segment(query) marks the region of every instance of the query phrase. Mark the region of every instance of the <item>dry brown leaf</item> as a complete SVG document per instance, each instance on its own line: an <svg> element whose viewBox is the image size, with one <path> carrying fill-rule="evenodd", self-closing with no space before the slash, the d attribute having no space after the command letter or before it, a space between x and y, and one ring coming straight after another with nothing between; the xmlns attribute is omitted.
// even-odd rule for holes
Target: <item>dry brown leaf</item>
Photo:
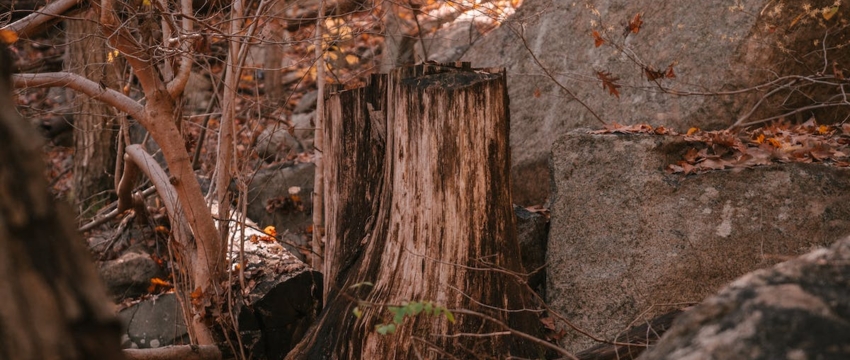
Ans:
<svg viewBox="0 0 850 360"><path fill-rule="evenodd" d="M595 48L596 47L598 47L605 43L605 41L601 36L598 31L594 30L592 32L592 36L594 39Z"/></svg>
<svg viewBox="0 0 850 360"><path fill-rule="evenodd" d="M608 91L610 95L615 95L619 100L619 88L622 86L616 83L616 82L620 80L618 77L614 76L609 72L605 71L596 71L597 77L602 81L603 89Z"/></svg>

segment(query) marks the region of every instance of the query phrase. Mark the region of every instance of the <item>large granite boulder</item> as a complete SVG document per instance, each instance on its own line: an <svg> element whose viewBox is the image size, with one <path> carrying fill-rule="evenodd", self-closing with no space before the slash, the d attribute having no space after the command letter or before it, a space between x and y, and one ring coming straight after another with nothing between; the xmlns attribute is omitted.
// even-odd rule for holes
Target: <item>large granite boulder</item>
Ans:
<svg viewBox="0 0 850 360"><path fill-rule="evenodd" d="M740 278L709 299L678 317L671 328L656 346L647 351L638 359L793 359L850 359L850 238L845 238L828 249L819 249L769 269L759 270Z"/></svg>
<svg viewBox="0 0 850 360"><path fill-rule="evenodd" d="M510 20L472 46L462 59L477 67L496 66L507 68L511 117L511 136L515 202L522 204L543 203L548 195L547 157L559 135L576 128L601 125L588 110L557 86L536 63L517 34L521 31L529 48L555 78L605 121L626 124L645 122L684 130L692 126L707 128L726 127L745 114L769 89L716 96L676 96L663 93L655 83L648 81L642 66L651 66L660 72L672 64L676 78L659 80L660 85L679 92L702 93L743 89L786 75L814 75L819 72L831 77L833 61L846 68L850 52L828 46L846 43L850 37L850 27L834 27L848 18L850 7L842 6L826 21L820 10L833 6L833 0L800 2L703 0L686 2L642 0L588 1L526 0ZM787 112L812 100L821 100L840 93L837 86L807 86L811 100L781 90L750 117L756 119ZM813 114L823 123L843 120L847 106L822 108L802 114L807 118ZM596 75L597 71L606 71L619 78L620 97L610 96ZM640 12L643 23L639 32L623 36L623 27ZM626 51L605 44L596 48L592 34L594 30Z"/></svg>
<svg viewBox="0 0 850 360"><path fill-rule="evenodd" d="M552 162L554 186L547 260L547 299L552 307L591 333L610 339L633 323L639 323L677 307L699 302L733 279L756 269L768 267L831 242L850 232L850 170L815 164L785 164L730 171L720 171L688 176L668 174L664 168L679 159L689 146L680 137L639 135L592 135L580 129L565 136L554 145ZM563 341L571 350L581 350L593 344L587 338L576 334L568 334Z"/></svg>

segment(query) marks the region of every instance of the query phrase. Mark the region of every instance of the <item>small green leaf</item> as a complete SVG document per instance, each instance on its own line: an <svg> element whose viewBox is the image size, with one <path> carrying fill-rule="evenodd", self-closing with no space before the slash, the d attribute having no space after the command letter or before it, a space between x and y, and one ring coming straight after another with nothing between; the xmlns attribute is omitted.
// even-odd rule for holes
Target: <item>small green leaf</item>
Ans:
<svg viewBox="0 0 850 360"><path fill-rule="evenodd" d="M402 323L404 319L406 312L406 308L397 308L397 312L394 312L393 323L398 324Z"/></svg>
<svg viewBox="0 0 850 360"><path fill-rule="evenodd" d="M447 319L450 323L455 323L455 319L453 315L449 310L444 308L443 310Z"/></svg>
<svg viewBox="0 0 850 360"><path fill-rule="evenodd" d="M414 302L409 305L409 311L411 316L415 316L422 312L423 308L423 304L419 302Z"/></svg>
<svg viewBox="0 0 850 360"><path fill-rule="evenodd" d="M424 311L427 313L425 314L431 315L433 312L433 305L430 301L426 301L424 304Z"/></svg>
<svg viewBox="0 0 850 360"><path fill-rule="evenodd" d="M352 311L355 317L359 319L362 317L362 312L359 307L355 307Z"/></svg>
<svg viewBox="0 0 850 360"><path fill-rule="evenodd" d="M377 332L382 335L393 334L395 333L397 328L395 324L379 324L381 325L376 325L376 332Z"/></svg>

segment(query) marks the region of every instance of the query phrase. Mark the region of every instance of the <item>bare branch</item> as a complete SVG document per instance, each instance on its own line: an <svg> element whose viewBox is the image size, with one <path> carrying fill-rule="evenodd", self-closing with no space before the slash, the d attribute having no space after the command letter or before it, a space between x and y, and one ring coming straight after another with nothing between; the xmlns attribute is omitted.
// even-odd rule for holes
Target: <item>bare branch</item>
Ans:
<svg viewBox="0 0 850 360"><path fill-rule="evenodd" d="M118 199L116 211L119 213L123 212L133 207L133 196L132 192L135 187L139 168L138 166L125 160L123 172L116 188ZM122 159L129 158L129 154L124 154Z"/></svg>
<svg viewBox="0 0 850 360"><path fill-rule="evenodd" d="M2 28L4 30L10 30L15 32L21 37L29 37L42 31L48 25L54 21L58 21L60 16L76 6L80 4L81 0L57 0L49 3L42 8L19 20Z"/></svg>
<svg viewBox="0 0 850 360"><path fill-rule="evenodd" d="M190 235L186 220L184 218L183 210L176 191L170 182L169 176L165 172L151 155L147 153L141 145L135 144L126 147L125 162L125 168L136 167L139 169L125 170L125 174L133 174L137 171L141 171L149 178L156 188L158 193L164 204L169 217L175 239L179 243L185 246L189 245ZM119 200L119 209L122 203Z"/></svg>
<svg viewBox="0 0 850 360"><path fill-rule="evenodd" d="M583 101L577 97L575 93L567 88L557 80L555 78L548 68L538 59L525 38L523 33L510 26L507 27L521 40L523 45L535 63L560 89L568 94L571 98L575 100L596 118L600 122L604 125L608 125L592 108Z"/></svg>
<svg viewBox="0 0 850 360"><path fill-rule="evenodd" d="M102 30L107 37L110 44L123 54L124 54L135 75L146 94L150 99L155 91L167 90L158 72L157 67L153 64L150 54L139 44L126 27L121 24L115 13L113 0L101 0L101 22Z"/></svg>
<svg viewBox="0 0 850 360"><path fill-rule="evenodd" d="M180 36L181 45L180 60L180 66L176 75L167 85L167 89L172 98L177 98L183 91L188 81L192 67L192 60L191 53L194 37L188 36ZM192 0L181 0L182 26L183 34L190 34L193 29L193 20L188 16L192 14Z"/></svg>
<svg viewBox="0 0 850 360"><path fill-rule="evenodd" d="M286 19L287 23L285 30L292 32L296 31L305 26L313 25L317 24L319 18L340 16L361 10L365 8L368 2L360 0L339 0L330 6L327 5L320 10L312 11L302 14L296 18Z"/></svg>
<svg viewBox="0 0 850 360"><path fill-rule="evenodd" d="M49 87L67 87L84 94L94 99L105 103L138 119L144 118L144 107L136 101L129 97L117 91L104 87L97 83L82 76L68 72L54 72L52 73L26 74L17 74L13 75L13 80L15 88L34 87L44 88Z"/></svg>
<svg viewBox="0 0 850 360"><path fill-rule="evenodd" d="M215 345L183 345L181 346L169 346L160 348L142 349L126 349L122 351L127 360L160 360L173 359L196 360L218 360L223 358L221 350Z"/></svg>
<svg viewBox="0 0 850 360"><path fill-rule="evenodd" d="M577 357L568 351L556 345L544 340L524 332L510 328L509 326L502 321L485 314L470 310L464 309L449 309L452 313L469 315L478 317L496 324L512 334L519 337L548 348L569 359L578 360Z"/></svg>

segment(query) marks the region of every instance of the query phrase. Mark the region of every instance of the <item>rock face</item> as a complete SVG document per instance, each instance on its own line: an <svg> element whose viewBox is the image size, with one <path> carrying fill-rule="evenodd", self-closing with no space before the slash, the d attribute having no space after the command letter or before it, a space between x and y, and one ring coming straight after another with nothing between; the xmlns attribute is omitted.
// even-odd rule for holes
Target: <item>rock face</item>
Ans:
<svg viewBox="0 0 850 360"><path fill-rule="evenodd" d="M559 135L576 128L601 125L588 110L558 87L535 62L514 29L522 32L529 48L554 77L604 120L624 124L643 122L677 128L681 131L692 126L704 128L727 127L754 106L764 92L749 92L723 96L675 96L664 94L654 82L647 81L642 65L662 71L672 64L676 78L659 80L659 84L678 91L699 93L747 88L779 76L793 74L812 75L834 60L845 64L850 53L837 49L828 51L827 61L819 54L806 59L789 54L812 54L822 51L825 28L847 18L849 12L844 5L828 22L820 13L807 14L801 2L779 2L760 0L736 2L713 0L688 2L635 0L589 1L526 0L510 20L472 46L462 59L477 67L492 66L507 67L512 122L511 133L515 202L522 204L543 203L548 195L547 157ZM780 114L803 104L803 100L780 100L763 103L765 111L753 113L752 120ZM620 97L610 96L596 75L596 71L606 71L619 78ZM623 36L623 27L640 12L643 23L638 32ZM846 115L841 115L836 108L816 114L821 122L841 121ZM827 43L846 43L850 29L845 27L829 36ZM610 42L597 48L591 35L594 29ZM833 1L810 1L811 10L832 6ZM628 50L624 53L607 44L613 44ZM834 95L836 86L826 89Z"/></svg>
<svg viewBox="0 0 850 360"><path fill-rule="evenodd" d="M845 238L828 249L818 249L796 259L777 265L771 269L759 270L740 278L706 301L678 317L672 327L656 346L648 350L640 359L850 359L850 264L850 238Z"/></svg>
<svg viewBox="0 0 850 360"><path fill-rule="evenodd" d="M814 164L785 164L733 171L721 171L686 177L666 174L664 167L680 158L689 146L677 137L592 135L577 129L559 140L554 147L552 164L554 184L551 224L547 260L547 298L551 306L586 330L609 339L635 321L653 317L671 310L666 304L696 303L713 293L724 284L750 271L770 266L831 242L850 232L850 170ZM570 350L581 350L593 344L585 338L571 335L564 339Z"/></svg>
<svg viewBox="0 0 850 360"><path fill-rule="evenodd" d="M174 293L167 293L151 299L142 301L121 311L118 316L124 330L122 334L122 348L157 348L163 346L189 344L189 337L180 305Z"/></svg>
<svg viewBox="0 0 850 360"><path fill-rule="evenodd" d="M520 247L522 263L526 272L531 274L528 280L528 285L540 295L545 297L545 271L544 267L546 259L548 235L549 229L549 219L542 214L530 211L520 206L514 205L514 212L516 217L517 231L517 240Z"/></svg>
<svg viewBox="0 0 850 360"><path fill-rule="evenodd" d="M262 228L271 225L275 226L287 250L301 260L304 261L304 251L309 248L310 236L305 232L312 223L312 201L310 195L313 189L315 166L311 163L289 166L276 166L258 171L249 186L248 200L249 202L247 214L249 218L254 219ZM291 194L289 190L298 190L295 194Z"/></svg>
<svg viewBox="0 0 850 360"><path fill-rule="evenodd" d="M114 260L106 261L99 265L99 272L107 287L110 296L117 300L128 298L136 297L147 293L147 289L151 283L151 279L157 277L162 278L166 275L149 254L139 251L129 251L118 258Z"/></svg>

